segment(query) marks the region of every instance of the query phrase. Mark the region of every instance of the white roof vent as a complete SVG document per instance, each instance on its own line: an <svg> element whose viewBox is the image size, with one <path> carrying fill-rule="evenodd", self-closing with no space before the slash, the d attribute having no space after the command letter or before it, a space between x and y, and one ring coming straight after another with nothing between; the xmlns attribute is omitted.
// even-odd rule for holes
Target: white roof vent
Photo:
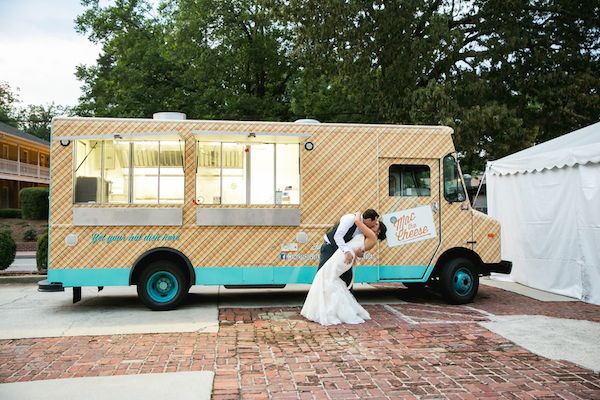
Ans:
<svg viewBox="0 0 600 400"><path fill-rule="evenodd" d="M159 112L153 114L153 119L156 120L186 120L186 115L185 113L175 112Z"/></svg>
<svg viewBox="0 0 600 400"><path fill-rule="evenodd" d="M320 121L319 121L315 119L299 119L295 121L294 122L294 123L303 124L320 124Z"/></svg>

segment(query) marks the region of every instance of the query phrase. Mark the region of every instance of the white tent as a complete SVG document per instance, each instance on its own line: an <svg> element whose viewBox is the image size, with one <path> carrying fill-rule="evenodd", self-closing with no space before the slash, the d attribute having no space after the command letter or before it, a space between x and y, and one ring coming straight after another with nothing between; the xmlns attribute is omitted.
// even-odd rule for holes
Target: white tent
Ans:
<svg viewBox="0 0 600 400"><path fill-rule="evenodd" d="M510 279L528 286L576 298L595 304L600 304L600 122L495 161L489 162L486 169L488 209L489 214L500 221L502 228L501 239L503 259L514 262Z"/></svg>

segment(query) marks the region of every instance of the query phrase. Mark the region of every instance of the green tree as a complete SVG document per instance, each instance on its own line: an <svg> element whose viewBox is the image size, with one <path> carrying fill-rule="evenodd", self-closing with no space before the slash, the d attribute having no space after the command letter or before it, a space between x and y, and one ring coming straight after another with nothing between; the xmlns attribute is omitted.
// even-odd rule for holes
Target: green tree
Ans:
<svg viewBox="0 0 600 400"><path fill-rule="evenodd" d="M277 0L254 2L247 0L181 0L163 3L156 12L144 0L116 0L112 6L101 7L98 0L83 0L86 10L77 20L77 28L104 49L95 66L79 67L77 74L84 84L85 93L77 110L81 115L147 117L160 110L179 110L194 118L289 120L298 117L312 117L325 121L419 124L446 124L455 129L455 140L465 170L482 169L486 160L502 156L600 120L600 3L583 0L349 0L342 3L330 0Z"/></svg>
<svg viewBox="0 0 600 400"><path fill-rule="evenodd" d="M481 33L480 45L488 49L480 58L481 77L492 81L495 87L495 97L516 110L523 119L525 128L537 129L539 133L536 141L546 140L574 129L597 121L600 116L600 99L598 91L600 84L600 4L596 2L563 0L517 0L503 1L495 0L477 2L481 8L478 28Z"/></svg>
<svg viewBox="0 0 600 400"><path fill-rule="evenodd" d="M294 89L292 104L294 112L314 116L322 120L343 120L373 122L445 124L455 128L455 140L467 169L481 169L486 159L497 158L594 122L600 118L599 87L600 4L596 2L561 0L386 1L380 2L351 1L343 3L324 1L291 1L291 18L297 28L295 52L301 62L301 75Z"/></svg>
<svg viewBox="0 0 600 400"><path fill-rule="evenodd" d="M4 82L0 82L0 121L40 138L49 141L51 120L54 116L71 114L71 108L53 104L47 106L41 105L28 105L24 107L16 107L19 101L16 93L12 91L8 83Z"/></svg>
<svg viewBox="0 0 600 400"><path fill-rule="evenodd" d="M451 27L451 11L443 1L410 0L406 1L370 2L357 0L346 2L342 5L337 1L292 1L291 17L297 29L297 40L295 53L302 62L303 71L294 104L294 112L319 116L320 109L329 108L334 102L333 110L346 109L345 114L323 115L324 119L339 119L371 122L412 123L411 116L415 111L412 101L414 91L427 91L438 85L442 88L452 75L457 74L460 69L459 62L470 56L463 50L469 40L459 26Z"/></svg>
<svg viewBox="0 0 600 400"><path fill-rule="evenodd" d="M19 101L17 96L12 90L10 86L7 82L0 82L0 122L2 122L15 127L17 123L16 118L16 105Z"/></svg>
<svg viewBox="0 0 600 400"><path fill-rule="evenodd" d="M50 131L52 118L56 116L65 115L70 115L72 110L68 107L52 104L47 106L41 105L30 105L18 111L18 124L19 128L32 135L48 141L50 140Z"/></svg>
<svg viewBox="0 0 600 400"><path fill-rule="evenodd" d="M279 21L283 2L268 2L200 0L182 0L162 5L158 18L153 16L151 7L144 1L119 0L112 6L100 7L98 0L85 0L86 12L77 19L77 28L93 41L102 44L103 52L96 65L78 68L77 75L84 83L85 92L77 111L84 114L146 117L159 110L179 110L197 118L283 119L288 113L287 83L294 71L287 57L288 28Z"/></svg>
<svg viewBox="0 0 600 400"><path fill-rule="evenodd" d="M102 45L102 52L94 66L78 66L76 75L83 83L84 93L76 110L78 114L85 115L131 117L150 117L154 112L169 109L167 99L172 90L174 82L171 69L160 52L164 42L164 33L159 22L150 15L151 8L145 1L131 0L116 0L112 6L101 7L98 0L83 0L82 4L86 7L86 11L76 19L76 29L87 36L93 42Z"/></svg>
<svg viewBox="0 0 600 400"><path fill-rule="evenodd" d="M283 1L256 2L245 0L228 1L218 0L181 0L169 10L172 22L170 58L180 64L181 76L178 95L181 102L192 104L191 114L209 117L248 119L286 119L289 113L288 83L296 71L289 58L290 30L282 21Z"/></svg>

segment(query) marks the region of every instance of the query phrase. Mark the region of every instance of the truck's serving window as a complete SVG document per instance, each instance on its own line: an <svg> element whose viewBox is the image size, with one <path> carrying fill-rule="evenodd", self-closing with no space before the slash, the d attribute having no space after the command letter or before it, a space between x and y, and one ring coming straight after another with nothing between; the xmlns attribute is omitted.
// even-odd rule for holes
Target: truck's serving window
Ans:
<svg viewBox="0 0 600 400"><path fill-rule="evenodd" d="M77 140L75 146L75 164L74 197L75 203L125 204L131 203L140 204L183 204L184 184L183 157L183 141L131 141L93 140Z"/></svg>
<svg viewBox="0 0 600 400"><path fill-rule="evenodd" d="M465 193L456 159L451 155L447 155L443 160L444 193L445 199L449 202L463 202L466 198Z"/></svg>
<svg viewBox="0 0 600 400"><path fill-rule="evenodd" d="M223 204L240 205L251 204L262 205L285 204L299 204L300 200L299 144L261 143L254 144L219 142L197 142L196 200L203 204Z"/></svg>
<svg viewBox="0 0 600 400"><path fill-rule="evenodd" d="M430 168L426 165L391 165L389 168L389 196L403 197L404 196L431 196Z"/></svg>

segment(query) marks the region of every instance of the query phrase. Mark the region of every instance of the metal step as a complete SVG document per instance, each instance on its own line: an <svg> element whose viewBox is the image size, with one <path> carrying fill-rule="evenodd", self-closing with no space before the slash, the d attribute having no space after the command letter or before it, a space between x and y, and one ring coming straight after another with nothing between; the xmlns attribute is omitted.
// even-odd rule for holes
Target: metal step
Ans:
<svg viewBox="0 0 600 400"><path fill-rule="evenodd" d="M38 282L38 291L41 292L63 292L64 290L62 283L58 282L50 282L47 280L43 280Z"/></svg>

